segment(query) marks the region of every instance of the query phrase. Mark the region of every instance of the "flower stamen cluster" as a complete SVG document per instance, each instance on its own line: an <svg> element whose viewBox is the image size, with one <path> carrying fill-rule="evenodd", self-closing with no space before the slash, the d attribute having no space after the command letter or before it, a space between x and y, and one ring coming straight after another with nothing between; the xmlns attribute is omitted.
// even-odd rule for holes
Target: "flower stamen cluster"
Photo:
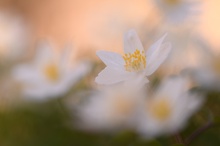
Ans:
<svg viewBox="0 0 220 146"><path fill-rule="evenodd" d="M126 71L132 72L136 72L144 70L146 67L146 56L144 51L139 51L141 50L136 49L134 53L128 53L123 56L124 62L125 60L125 64L124 66Z"/></svg>

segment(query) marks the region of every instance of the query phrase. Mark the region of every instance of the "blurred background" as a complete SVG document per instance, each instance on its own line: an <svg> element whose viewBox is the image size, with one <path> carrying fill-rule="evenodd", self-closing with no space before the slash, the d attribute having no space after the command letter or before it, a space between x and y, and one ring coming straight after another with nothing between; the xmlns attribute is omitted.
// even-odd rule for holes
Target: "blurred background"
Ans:
<svg viewBox="0 0 220 146"><path fill-rule="evenodd" d="M220 1L216 0L199 0L192 18L183 22L168 22L163 18L164 14L154 2L154 0L52 0L0 0L0 42L0 65L1 69L0 74L0 96L0 146L69 146L73 145L78 146L90 145L99 146L139 146L150 145L154 146L171 145L173 138L162 137L146 141L131 131L121 132L116 135L109 134L89 133L73 128L72 121L76 120L73 112L76 104L80 102L79 98L87 96L95 87L94 79L104 66L96 56L96 50L105 50L123 53L123 33L132 28L136 29L146 49L165 33L168 33L168 40L172 43L174 42L173 48L184 48L185 53L177 51L184 56L177 55L169 58L166 62L152 78L155 84L163 77L178 73L188 68L205 66L206 62L214 57L209 54L220 54L220 45L219 41L220 37L220 11L219 9ZM34 58L37 46L43 41L49 42L58 53L62 52L67 44L71 44L74 50L72 62L80 62L85 60L90 63L90 69L86 71L85 76L80 78L78 82L65 93L57 98L44 101L24 101L21 92L22 87L19 83L14 81L10 75L11 70L18 64L28 62ZM220 97L219 89L212 91L208 90L203 94L207 96L207 102L204 107L197 115L190 119L190 124L182 133L184 138L204 123L207 112L217 116L219 122L220 107L219 109ZM201 146L205 145L216 146L220 146L220 128L219 123L216 127L211 129L204 133L190 145ZM13 34L12 37L6 37L8 33ZM10 31L5 31L8 25ZM6 18L7 24L2 23ZM217 56L218 64L220 59ZM13 45L9 44L14 41ZM172 54L176 54L175 50Z"/></svg>
<svg viewBox="0 0 220 146"><path fill-rule="evenodd" d="M21 0L17 1L13 0L1 0L1 11L8 11L23 18L29 27L32 36L32 43L40 39L48 39L54 41L59 45L62 45L67 42L74 42L75 48L84 48L78 50L87 50L105 48L105 50L110 50L119 48L118 45L122 47L122 31L131 28L137 28L141 26L149 29L149 24L151 19L157 19L158 15L158 11L150 0L136 0L138 1L131 0L127 1L123 0L117 1L112 1L104 0L106 1L93 0L89 1L71 0L52 0L40 1L30 0L32 1ZM218 8L219 2L216 0L210 1L202 1L200 5L199 14L198 14L196 27L194 27L195 31L198 31L204 38L208 40L215 50L219 47L218 40L220 36L220 30L218 28L220 21L218 18Z"/></svg>

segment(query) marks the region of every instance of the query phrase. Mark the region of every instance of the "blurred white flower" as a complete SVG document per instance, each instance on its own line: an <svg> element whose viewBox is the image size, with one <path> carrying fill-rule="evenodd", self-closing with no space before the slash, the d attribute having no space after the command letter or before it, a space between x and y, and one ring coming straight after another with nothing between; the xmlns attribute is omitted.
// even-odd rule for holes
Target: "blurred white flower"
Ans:
<svg viewBox="0 0 220 146"><path fill-rule="evenodd" d="M189 72L192 78L197 83L205 88L206 88L210 90L220 90L220 57L219 55L215 55L213 54L209 60L205 60L208 62L202 64L202 65L196 68L190 70L190 72Z"/></svg>
<svg viewBox="0 0 220 146"><path fill-rule="evenodd" d="M81 63L77 65L73 68L70 61L72 53L72 48L68 47L59 54L48 45L44 44L38 48L35 60L32 63L19 65L13 70L13 74L14 78L21 82L25 84L24 93L25 97L32 98L41 99L45 99L49 97L57 97L65 93L76 83L89 72L90 68L90 64L86 63Z"/></svg>
<svg viewBox="0 0 220 146"><path fill-rule="evenodd" d="M19 17L9 15L8 13L0 12L0 57L2 58L13 59L22 55L27 44L27 30L21 18Z"/></svg>
<svg viewBox="0 0 220 146"><path fill-rule="evenodd" d="M140 118L138 124L138 131L145 136L149 138L155 136L163 134L169 134L177 132L183 127L187 120L198 108L201 104L204 98L200 97L196 97L199 95L195 95L187 91L188 85L187 81L182 78L178 77L176 78L172 78L165 80L152 97L147 99L142 108L140 111Z"/></svg>
<svg viewBox="0 0 220 146"><path fill-rule="evenodd" d="M161 64L167 57L171 49L171 45L168 43L163 43L163 39L167 36L165 35L161 38L154 44L150 47L148 51L146 53L135 30L130 30L124 34L124 50L125 54L122 56L119 54L113 52L103 51L98 51L97 54L100 59L105 63L106 67L103 71L99 73L95 80L98 84L106 84L104 85L118 83L122 81L125 81L139 78L138 79L145 83L148 82L148 79L144 77L151 75Z"/></svg>
<svg viewBox="0 0 220 146"><path fill-rule="evenodd" d="M78 108L78 115L80 118L80 127L81 127L86 130L99 130L97 131L104 130L111 131L124 129L125 128L131 128L131 127L134 123L136 119L136 110L138 106L142 100L143 94L140 90L132 90L134 89L127 87L129 86L113 86L115 87L108 88L99 92L88 99L86 103Z"/></svg>
<svg viewBox="0 0 220 146"><path fill-rule="evenodd" d="M161 10L163 15L165 15L165 19L169 22L174 23L181 23L183 22L194 14L196 13L195 7L198 3L198 2L191 0L153 0L160 10Z"/></svg>
<svg viewBox="0 0 220 146"><path fill-rule="evenodd" d="M183 70L189 68L194 68L199 66L203 64L209 56L208 55L208 51L205 50L200 47L195 46L194 40L198 37L194 35L192 35L191 29L184 29L182 30L173 30L169 31L169 37L166 39L171 42L172 42L172 47L175 48L171 50L169 57L164 63L162 67L162 73L165 74L177 74L181 72Z"/></svg>

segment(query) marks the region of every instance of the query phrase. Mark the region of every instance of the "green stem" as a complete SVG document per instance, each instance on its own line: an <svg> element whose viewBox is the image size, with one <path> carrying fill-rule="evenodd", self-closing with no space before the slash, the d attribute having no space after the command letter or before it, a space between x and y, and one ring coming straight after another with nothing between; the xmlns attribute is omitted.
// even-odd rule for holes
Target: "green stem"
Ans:
<svg viewBox="0 0 220 146"><path fill-rule="evenodd" d="M195 139L202 133L208 129L209 128L213 126L214 125L213 121L209 121L201 127L199 128L190 135L185 141L186 144L188 145L189 144Z"/></svg>
<svg viewBox="0 0 220 146"><path fill-rule="evenodd" d="M179 144L185 145L184 140L183 140L181 135L178 133L174 135L175 137L176 142Z"/></svg>

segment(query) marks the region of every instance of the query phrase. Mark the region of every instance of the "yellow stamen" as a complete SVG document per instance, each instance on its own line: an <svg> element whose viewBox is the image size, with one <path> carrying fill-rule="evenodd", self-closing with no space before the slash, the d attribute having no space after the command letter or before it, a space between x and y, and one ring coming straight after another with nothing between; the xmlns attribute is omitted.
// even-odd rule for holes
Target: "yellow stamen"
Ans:
<svg viewBox="0 0 220 146"><path fill-rule="evenodd" d="M166 120L171 114L171 107L168 101L166 100L160 100L158 101L152 102L152 104L150 106L149 110L152 116L157 119L161 121Z"/></svg>
<svg viewBox="0 0 220 146"><path fill-rule="evenodd" d="M50 81L54 81L53 82L58 80L60 75L59 74L59 70L56 64L50 64L46 65L44 69L44 73L48 80L49 79Z"/></svg>
<svg viewBox="0 0 220 146"><path fill-rule="evenodd" d="M146 56L144 51L139 52L141 51L137 49L136 49L134 53L128 53L123 56L124 62L125 60L125 64L124 66L126 71L132 72L136 72L144 70L146 67Z"/></svg>

